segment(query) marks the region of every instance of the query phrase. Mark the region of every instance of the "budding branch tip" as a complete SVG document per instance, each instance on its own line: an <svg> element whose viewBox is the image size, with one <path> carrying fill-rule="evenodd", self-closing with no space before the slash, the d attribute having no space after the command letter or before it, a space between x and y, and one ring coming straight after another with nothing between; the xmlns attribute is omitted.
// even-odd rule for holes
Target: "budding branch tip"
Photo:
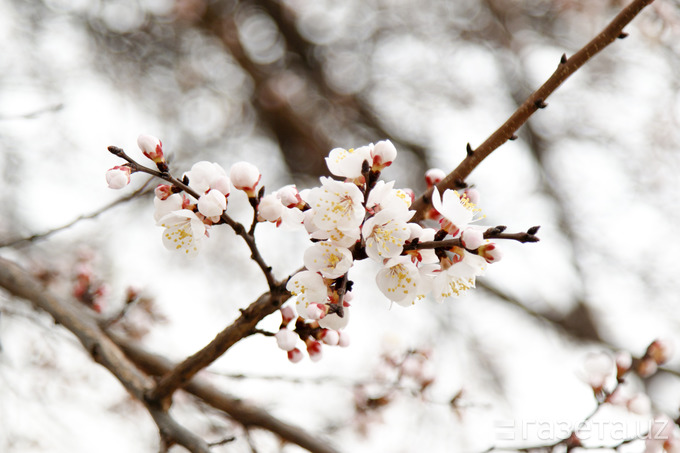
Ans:
<svg viewBox="0 0 680 453"><path fill-rule="evenodd" d="M629 34L625 32L621 32L618 36L617 38L620 39L624 39L629 36Z"/></svg>
<svg viewBox="0 0 680 453"><path fill-rule="evenodd" d="M474 153L474 151L471 146L470 143L467 143L466 148L467 156L472 156Z"/></svg>
<svg viewBox="0 0 680 453"><path fill-rule="evenodd" d="M108 151L115 155L120 155L124 153L124 150L121 148L114 146L108 146Z"/></svg>
<svg viewBox="0 0 680 453"><path fill-rule="evenodd" d="M509 138L509 140L513 141L518 139L518 136L514 134L512 134Z"/></svg>
<svg viewBox="0 0 680 453"><path fill-rule="evenodd" d="M564 55L563 53L560 60L560 64L566 64L568 59L566 55L566 52Z"/></svg>

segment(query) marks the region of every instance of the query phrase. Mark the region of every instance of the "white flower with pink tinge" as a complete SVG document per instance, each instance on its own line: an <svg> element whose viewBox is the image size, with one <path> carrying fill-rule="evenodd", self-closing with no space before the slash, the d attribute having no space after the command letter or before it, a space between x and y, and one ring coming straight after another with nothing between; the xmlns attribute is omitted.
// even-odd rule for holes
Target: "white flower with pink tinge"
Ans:
<svg viewBox="0 0 680 453"><path fill-rule="evenodd" d="M362 234L365 240L365 249L368 256L374 260L382 263L384 259L394 258L400 255L403 250L403 245L410 235L410 230L406 222L414 215L415 211L388 209L379 212L374 216L366 220L362 228Z"/></svg>
<svg viewBox="0 0 680 453"><path fill-rule="evenodd" d="M157 138L153 136L145 134L140 134L137 139L137 143L139 147L142 151L145 156L151 160L156 163L160 163L164 161L164 157L162 149L162 145L161 141Z"/></svg>
<svg viewBox="0 0 680 453"><path fill-rule="evenodd" d="M480 210L465 196L461 196L457 191L446 189L441 197L436 186L434 188L432 199L432 204L434 208L442 217L440 220L441 227L451 235L456 236L472 222L476 220L475 216Z"/></svg>
<svg viewBox="0 0 680 453"><path fill-rule="evenodd" d="M358 148L352 148L348 149L338 148L333 149L325 160L330 172L334 175L354 180L362 178L362 167L364 161L368 162L369 169L372 163L371 146L363 146Z"/></svg>
<svg viewBox="0 0 680 453"><path fill-rule="evenodd" d="M304 256L304 262L305 266L308 270L321 273L324 278L333 279L339 278L349 271L353 263L353 258L351 252L345 248L336 246L329 242L320 242L313 245L306 250Z"/></svg>
<svg viewBox="0 0 680 453"><path fill-rule="evenodd" d="M403 306L408 306L413 304L415 300L423 298L427 292L423 284L420 272L416 266L410 259L410 257L401 256L386 261L384 267L376 274L376 282L378 287L387 298Z"/></svg>
<svg viewBox="0 0 680 453"><path fill-rule="evenodd" d="M121 189L127 185L130 181L131 168L128 166L116 166L106 171L106 180L109 188L114 189Z"/></svg>
<svg viewBox="0 0 680 453"><path fill-rule="evenodd" d="M190 170L184 174L189 180L189 186L197 192L199 196L207 193L211 188L219 191L225 196L229 195L231 187L230 180L225 171L219 164L206 161L201 161L194 164Z"/></svg>
<svg viewBox="0 0 680 453"><path fill-rule="evenodd" d="M315 272L305 270L297 273L291 277L286 286L286 288L293 296L297 296L296 309L299 315L304 318L317 320L325 315L325 311L320 307L324 307L327 300L327 288L322 276Z"/></svg>
<svg viewBox="0 0 680 453"><path fill-rule="evenodd" d="M158 225L165 228L163 235L163 244L169 250L174 250L182 252L186 255L192 257L197 254L202 240L205 236L206 228L202 221L198 218L194 212L186 209L183 209L171 212L163 217L158 221Z"/></svg>
<svg viewBox="0 0 680 453"><path fill-rule="evenodd" d="M452 297L458 297L462 295L467 291L475 287L475 278L483 274L487 263L484 259L476 255L460 249L458 254L454 254L454 259L446 258L441 260L440 266L439 270L435 270L429 274L431 278L431 288L436 301L440 304L445 298Z"/></svg>
<svg viewBox="0 0 680 453"><path fill-rule="evenodd" d="M330 178L320 177L322 185L305 193L306 200L313 210L312 222L319 228L327 231L337 228L341 230L351 230L360 226L364 219L365 211L363 204L364 199L362 191L354 184L336 181Z"/></svg>

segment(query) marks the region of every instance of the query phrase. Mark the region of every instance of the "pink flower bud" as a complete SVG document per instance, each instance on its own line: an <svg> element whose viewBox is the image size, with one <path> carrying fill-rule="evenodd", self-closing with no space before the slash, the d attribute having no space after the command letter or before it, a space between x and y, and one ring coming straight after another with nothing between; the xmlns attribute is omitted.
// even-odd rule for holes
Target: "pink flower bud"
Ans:
<svg viewBox="0 0 680 453"><path fill-rule="evenodd" d="M348 347L350 344L350 337L348 333L344 331L340 331L338 332L339 336L339 340L338 345L341 347Z"/></svg>
<svg viewBox="0 0 680 453"><path fill-rule="evenodd" d="M484 244L484 240L483 231L473 228L467 228L462 232L461 239L462 245L466 248L470 250L476 250Z"/></svg>
<svg viewBox="0 0 680 453"><path fill-rule="evenodd" d="M282 323L287 325L288 323L297 318L297 316L294 309L291 305L286 305L280 309L282 317Z"/></svg>
<svg viewBox="0 0 680 453"><path fill-rule="evenodd" d="M288 360L292 362L292 363L296 363L300 362L303 358L303 354L301 350L297 348L294 349L287 352L287 354Z"/></svg>
<svg viewBox="0 0 680 453"><path fill-rule="evenodd" d="M632 365L632 356L626 351L621 351L616 354L615 359L616 366L617 370L617 378L621 378L626 372L628 372Z"/></svg>
<svg viewBox="0 0 680 453"><path fill-rule="evenodd" d="M154 192L156 197L161 200L165 200L173 194L171 185L160 184L155 188Z"/></svg>
<svg viewBox="0 0 680 453"><path fill-rule="evenodd" d="M322 345L319 341L311 340L307 342L307 351L311 360L315 362L319 361L322 357Z"/></svg>
<svg viewBox="0 0 680 453"><path fill-rule="evenodd" d="M114 189L120 189L126 186L130 181L130 175L132 171L131 167L125 166L116 166L106 171L106 180L109 188Z"/></svg>
<svg viewBox="0 0 680 453"><path fill-rule="evenodd" d="M637 374L643 378L648 377L653 375L657 372L658 366L657 362L653 359L648 357L640 361L637 366Z"/></svg>
<svg viewBox="0 0 680 453"><path fill-rule="evenodd" d="M376 143L370 153L373 161L372 166L372 171L381 171L393 162L397 155L397 151L394 145L389 140L385 140Z"/></svg>
<svg viewBox="0 0 680 453"><path fill-rule="evenodd" d="M155 162L156 164L164 162L164 157L162 149L162 145L161 141L157 138L150 135L142 134L137 138L137 143L139 147L142 151L145 156Z"/></svg>
<svg viewBox="0 0 680 453"><path fill-rule="evenodd" d="M325 329L322 334L321 339L325 344L332 346L338 345L340 336L339 335L337 331L329 329Z"/></svg>
<svg viewBox="0 0 680 453"><path fill-rule="evenodd" d="M672 354L672 345L670 341L665 339L657 339L649 345L645 355L647 357L649 357L655 361L659 365L666 363L670 358Z"/></svg>
<svg viewBox="0 0 680 453"><path fill-rule="evenodd" d="M281 329L274 335L277 342L279 348L286 351L290 351L294 349L297 341L298 335L294 332L288 329L284 328Z"/></svg>
<svg viewBox="0 0 680 453"><path fill-rule="evenodd" d="M478 254L484 258L488 263L492 263L500 261L503 256L502 252L495 244L491 243L482 246L478 248Z"/></svg>
<svg viewBox="0 0 680 453"><path fill-rule="evenodd" d="M444 171L438 168L433 168L428 170L427 170L425 174L425 178L428 189L432 187L440 182L445 178L446 174Z"/></svg>
<svg viewBox="0 0 680 453"><path fill-rule="evenodd" d="M326 313L326 307L323 305L315 303L311 303L307 308L307 314L306 318L312 320L318 320L324 317Z"/></svg>
<svg viewBox="0 0 680 453"><path fill-rule="evenodd" d="M250 163L242 161L233 164L230 170L230 177L232 183L236 189L245 191L251 199L256 196L256 188L262 176L256 166Z"/></svg>
<svg viewBox="0 0 680 453"><path fill-rule="evenodd" d="M302 200L299 194L295 185L287 185L276 191L276 195L280 200L282 204L288 208L298 207L302 204Z"/></svg>

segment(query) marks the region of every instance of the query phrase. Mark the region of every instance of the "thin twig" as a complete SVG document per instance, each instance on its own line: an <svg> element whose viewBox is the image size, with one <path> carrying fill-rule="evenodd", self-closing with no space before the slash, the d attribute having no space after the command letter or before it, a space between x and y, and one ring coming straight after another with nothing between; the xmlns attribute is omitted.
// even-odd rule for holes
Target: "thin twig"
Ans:
<svg viewBox="0 0 680 453"><path fill-rule="evenodd" d="M468 154L454 171L436 185L440 193L449 188L453 188L460 181L464 181L477 166L489 155L507 141L515 137L515 133L529 118L535 111L546 106L545 101L563 82L580 68L595 55L622 35L623 28L637 16L643 8L655 0L634 0L626 7L606 26L604 30L571 57L563 56L554 72L541 87L528 97L526 101L511 115L509 119L478 147ZM430 204L433 189L429 189L419 198L414 202L411 208L416 211L413 221L422 220L426 210Z"/></svg>
<svg viewBox="0 0 680 453"><path fill-rule="evenodd" d="M24 243L29 243L44 239L46 239L56 233L69 228L81 221L95 218L114 207L150 193L152 190L147 188L149 183L154 179L150 177L143 185L130 194L113 201L90 214L82 215L67 223L61 226L42 233L38 233L27 237L12 239L5 242L0 242L0 248L7 247L12 247L20 245Z"/></svg>
<svg viewBox="0 0 680 453"><path fill-rule="evenodd" d="M273 275L271 267L267 265L259 251L253 235L249 233L242 224L232 219L225 211L220 216L222 222L230 226L246 243L251 252L251 257L257 264L265 276L270 291L273 291L276 285L276 281ZM126 154L123 149L115 146L109 146L108 149L111 153L127 161L134 172L141 172L146 173L169 182L197 200L201 197L196 191L176 178L166 171L162 172L142 165Z"/></svg>

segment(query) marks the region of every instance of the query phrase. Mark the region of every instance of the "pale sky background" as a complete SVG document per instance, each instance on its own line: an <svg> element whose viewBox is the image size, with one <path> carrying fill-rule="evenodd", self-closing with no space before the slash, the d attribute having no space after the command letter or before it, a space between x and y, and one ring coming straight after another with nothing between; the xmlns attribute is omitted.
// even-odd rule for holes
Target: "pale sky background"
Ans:
<svg viewBox="0 0 680 453"><path fill-rule="evenodd" d="M587 300L607 343L640 356L654 338L669 338L679 347L680 257L680 184L678 54L680 7L677 2L657 0L628 30L631 36L614 44L560 88L532 120L532 126L549 140L545 179L557 190L577 239L574 248L560 228L559 209L543 189L540 171L524 139L503 145L468 178L481 193L485 225L502 224L517 232L541 224L539 244L502 243L506 256L480 279L540 311L568 312L576 300ZM266 408L274 415L329 437L341 452L478 452L502 441L508 427L547 422L551 427L578 424L595 407L590 389L581 377L585 354L606 349L603 345L578 345L482 290L439 305L430 300L411 308L390 305L374 285L375 264L363 261L350 273L356 291L348 330L353 342L347 349L325 347L322 361L291 364L271 339L257 336L241 341L204 374L229 392ZM141 186L146 176L135 174L131 186L116 192L105 187L104 171L120 162L105 150L108 145L120 146L141 159L135 137L145 132L162 138L167 155L176 155L177 175L199 160L213 160L226 168L244 158L260 167L268 192L293 181L273 139L254 127L230 131L239 124L239 96L247 99L248 79L216 56L214 60L231 86L224 87L227 108L212 91L181 92L161 100L129 85L129 76L114 81L101 70L99 56L82 18L93 18L126 31L139 26L142 10L160 20L173 9L170 1L44 1L43 17L33 17L27 2L4 0L0 5L0 166L2 173L0 241L47 231L95 210ZM306 36L338 53L328 57L329 77L341 90L365 94L382 118L405 136L426 145L430 163L449 172L463 159L467 141L476 147L510 115L515 108L504 82L509 74L524 74L523 84L534 89L552 73L562 53L572 54L605 25L611 13L594 11L587 21L573 11L562 18L559 46L532 30L517 34L518 60L498 58L490 43L465 41L459 35L438 42L432 39L445 22L408 12L432 6L409 1L358 2L292 2ZM202 254L192 262L163 249L150 198L124 204L31 246L0 249L2 255L34 268L55 267L68 275L78 252L94 251L94 267L109 287L109 309L114 312L128 286L138 287L155 300L169 322L153 326L143 345L178 361L207 343L267 286L243 246L226 227L214 228ZM0 452L156 452L157 430L143 409L131 403L121 386L103 368L91 363L72 336L45 317L0 295ZM425 402L403 393L360 435L352 424L352 383L372 379L383 350L404 351L410 348L431 348L430 366L436 378ZM256 236L267 262L281 278L300 267L307 237L262 225ZM341 31L358 28L358 17L366 23L405 23L406 31L377 41L369 53L353 54L352 39ZM665 375L648 383L655 410L677 418L680 396L677 379ZM423 182L411 170L412 156L404 154L383 175L400 187ZM202 433L208 416L183 409L178 397L177 418ZM232 380L219 373L303 378L305 385L258 379ZM251 214L244 198L230 197L230 214L248 223ZM255 431L252 436L259 452L279 451L274 437ZM445 404L462 388L466 407L461 418ZM459 1L460 15L475 24L474 1ZM214 451L251 451L243 438ZM515 439L519 446L542 440L530 429ZM621 411L612 411L607 420L645 423ZM256 21L240 33L266 34L267 25ZM259 326L276 331L280 319L276 313ZM217 421L225 436L242 433L223 420ZM221 133L230 130L203 147L182 147ZM171 124L162 104L182 111ZM632 443L620 452L642 451L641 443ZM680 370L680 353L667 366ZM339 377L344 383L320 382L327 376ZM23 116L57 106L61 108L28 117ZM343 147L366 144L340 142ZM287 445L284 452L302 451Z"/></svg>

